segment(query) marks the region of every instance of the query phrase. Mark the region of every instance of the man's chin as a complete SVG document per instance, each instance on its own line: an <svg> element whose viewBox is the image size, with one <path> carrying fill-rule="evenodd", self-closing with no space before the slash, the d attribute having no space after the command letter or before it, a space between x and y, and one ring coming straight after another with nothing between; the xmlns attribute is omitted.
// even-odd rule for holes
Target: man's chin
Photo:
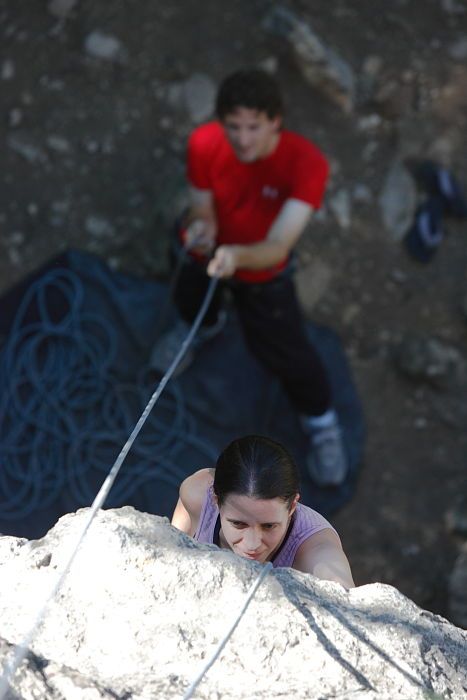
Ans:
<svg viewBox="0 0 467 700"><path fill-rule="evenodd" d="M248 152L249 153L243 153L236 151L236 155L238 159L239 160L243 163L251 163L257 160L256 154Z"/></svg>

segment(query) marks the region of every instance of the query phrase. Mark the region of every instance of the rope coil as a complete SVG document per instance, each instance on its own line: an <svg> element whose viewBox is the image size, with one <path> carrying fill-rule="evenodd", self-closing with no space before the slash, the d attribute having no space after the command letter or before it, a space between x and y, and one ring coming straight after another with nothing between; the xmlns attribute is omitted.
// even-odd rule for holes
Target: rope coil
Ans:
<svg viewBox="0 0 467 700"><path fill-rule="evenodd" d="M25 658L48 606L57 594L97 513L104 503L128 453L146 421L152 409L158 400L179 363L190 346L210 303L218 280L212 277L206 295L188 334L173 361L146 405L140 417L114 463L95 498L89 510L84 526L79 535L70 555L51 590L43 601L31 626L21 643L16 646L12 660L6 664L0 680L0 700L4 699L9 689L11 680ZM29 300L26 295L25 302L22 306L15 322L20 319Z"/></svg>

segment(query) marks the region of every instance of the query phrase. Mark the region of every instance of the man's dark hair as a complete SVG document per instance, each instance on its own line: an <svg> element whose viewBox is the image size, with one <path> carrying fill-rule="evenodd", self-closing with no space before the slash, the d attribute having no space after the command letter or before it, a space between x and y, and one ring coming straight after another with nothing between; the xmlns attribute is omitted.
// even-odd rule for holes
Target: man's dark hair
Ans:
<svg viewBox="0 0 467 700"><path fill-rule="evenodd" d="M236 72L224 79L219 88L216 104L216 114L221 121L228 115L234 112L241 107L252 109L266 113L270 120L283 114L283 103L278 84L267 72L257 69L244 69Z"/></svg>
<svg viewBox="0 0 467 700"><path fill-rule="evenodd" d="M295 496L299 491L299 475L297 467L292 457L282 445L266 437L255 435L249 435L233 441L224 449L217 460L213 487L219 506L223 504L228 495L232 493L258 499L268 499L279 498L285 501L289 509Z"/></svg>

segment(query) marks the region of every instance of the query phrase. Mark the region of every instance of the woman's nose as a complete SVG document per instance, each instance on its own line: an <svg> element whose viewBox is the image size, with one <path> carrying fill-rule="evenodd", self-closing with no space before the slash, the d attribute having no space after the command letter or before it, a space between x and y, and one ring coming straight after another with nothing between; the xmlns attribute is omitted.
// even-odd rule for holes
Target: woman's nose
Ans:
<svg viewBox="0 0 467 700"><path fill-rule="evenodd" d="M258 533L253 530L249 530L244 537L244 542L246 547L249 552L253 552L258 549L261 543L261 539Z"/></svg>

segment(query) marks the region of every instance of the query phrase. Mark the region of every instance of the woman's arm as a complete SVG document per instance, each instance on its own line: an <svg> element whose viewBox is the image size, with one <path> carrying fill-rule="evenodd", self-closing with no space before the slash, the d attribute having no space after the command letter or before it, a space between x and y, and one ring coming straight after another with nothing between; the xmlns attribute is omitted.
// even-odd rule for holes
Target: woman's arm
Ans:
<svg viewBox="0 0 467 700"><path fill-rule="evenodd" d="M180 497L179 498L177 504L172 517L171 524L178 529L186 534L191 535L192 533L192 525L191 518L189 513L185 507Z"/></svg>
<svg viewBox="0 0 467 700"><path fill-rule="evenodd" d="M329 527L313 535L302 544L299 548L292 567L306 573L310 573L321 579L338 582L347 588L355 587L349 563L336 533Z"/></svg>
<svg viewBox="0 0 467 700"><path fill-rule="evenodd" d="M183 532L191 536L195 534L198 524L207 488L209 487L213 480L213 469L201 469L185 479L182 483L179 490L179 498L171 520L171 524Z"/></svg>

